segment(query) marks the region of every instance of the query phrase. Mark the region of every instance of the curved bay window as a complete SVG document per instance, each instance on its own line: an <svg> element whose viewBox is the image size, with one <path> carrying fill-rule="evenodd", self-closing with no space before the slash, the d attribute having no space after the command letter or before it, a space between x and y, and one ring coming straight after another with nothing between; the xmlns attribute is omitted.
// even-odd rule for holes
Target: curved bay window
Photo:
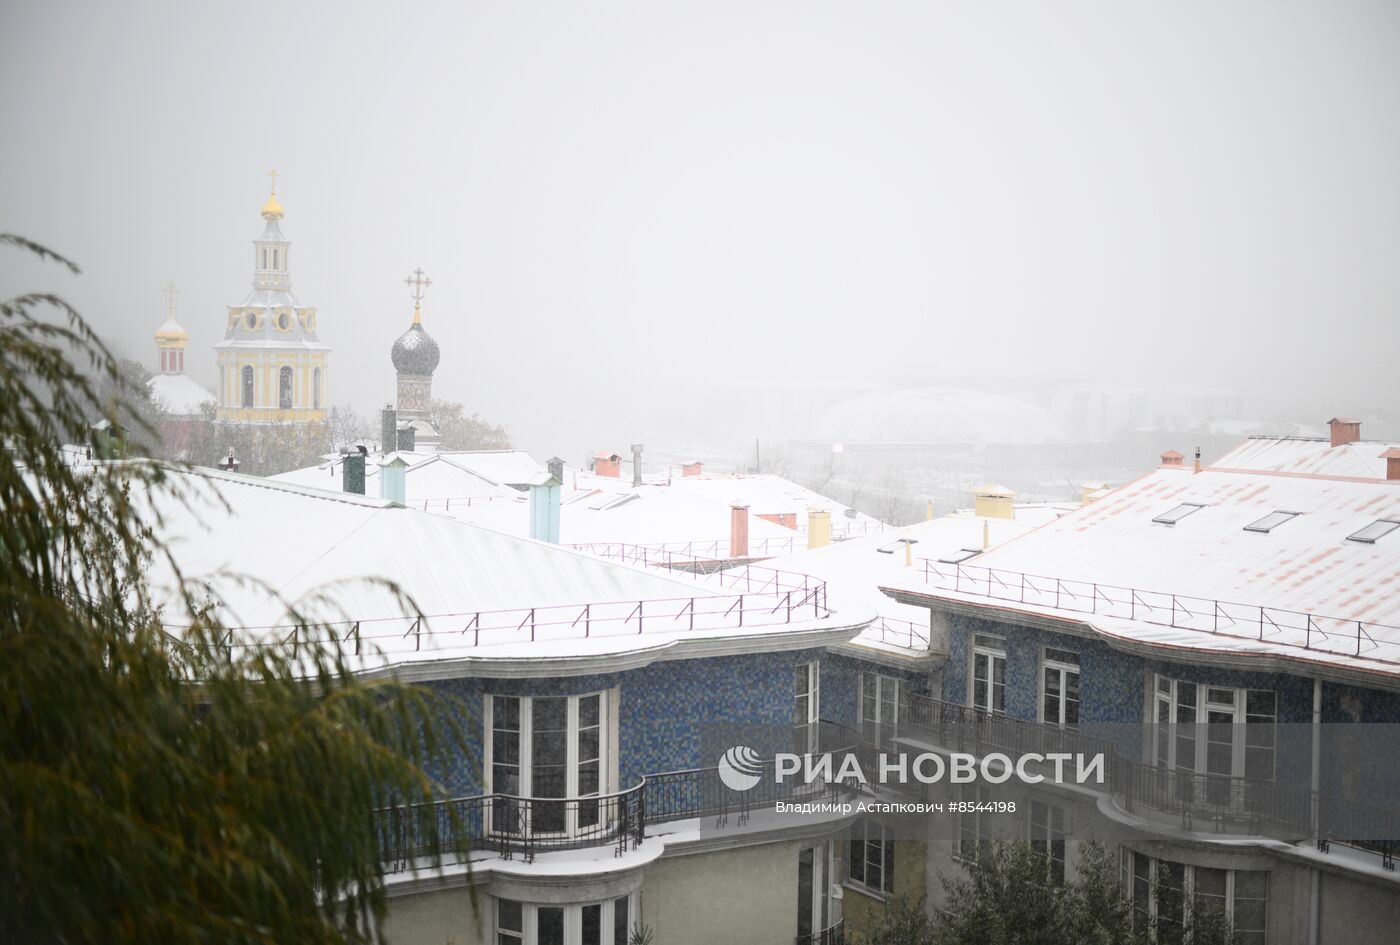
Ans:
<svg viewBox="0 0 1400 945"><path fill-rule="evenodd" d="M505 834L559 835L569 837L593 834L605 829L614 812L600 797L614 787L615 778L609 745L615 734L616 721L609 707L608 691L580 695L531 697L499 695L487 696L487 791L496 796L492 808L492 831Z"/></svg>
<svg viewBox="0 0 1400 945"><path fill-rule="evenodd" d="M291 368L284 366L279 370L279 409L291 409L293 405L293 377Z"/></svg>
<svg viewBox="0 0 1400 945"><path fill-rule="evenodd" d="M241 406L245 408L252 408L254 405L254 370L252 366L243 366L241 373Z"/></svg>
<svg viewBox="0 0 1400 945"><path fill-rule="evenodd" d="M495 941L500 945L628 945L631 929L638 924L636 893L594 903L558 905L524 903L503 898L496 900Z"/></svg>

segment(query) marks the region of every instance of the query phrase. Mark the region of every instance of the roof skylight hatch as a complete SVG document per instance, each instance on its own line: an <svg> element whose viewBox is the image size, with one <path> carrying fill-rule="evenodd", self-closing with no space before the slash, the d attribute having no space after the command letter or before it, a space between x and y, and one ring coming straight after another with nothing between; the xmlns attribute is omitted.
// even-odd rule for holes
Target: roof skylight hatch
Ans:
<svg viewBox="0 0 1400 945"><path fill-rule="evenodd" d="M1300 513L1285 511L1274 511L1255 521L1245 526L1243 530L1254 532L1267 533L1298 516Z"/></svg>
<svg viewBox="0 0 1400 945"><path fill-rule="evenodd" d="M1153 518L1154 523L1173 525L1188 516L1201 509L1207 507L1202 504L1192 503L1183 503Z"/></svg>
<svg viewBox="0 0 1400 945"><path fill-rule="evenodd" d="M938 559L940 563L951 563L955 564L963 562L981 553L981 549L974 549L964 548Z"/></svg>
<svg viewBox="0 0 1400 945"><path fill-rule="evenodd" d="M1378 520L1348 536L1346 540L1362 543L1373 544L1381 538L1400 528L1400 520Z"/></svg>

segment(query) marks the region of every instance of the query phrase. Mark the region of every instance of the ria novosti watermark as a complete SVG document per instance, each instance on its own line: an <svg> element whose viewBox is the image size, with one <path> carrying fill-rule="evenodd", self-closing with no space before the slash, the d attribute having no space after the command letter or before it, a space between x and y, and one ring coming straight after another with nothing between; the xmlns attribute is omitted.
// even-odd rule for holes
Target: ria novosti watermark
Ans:
<svg viewBox="0 0 1400 945"><path fill-rule="evenodd" d="M906 754L878 753L869 772L855 753L846 753L838 760L834 754L779 753L773 756L771 775L775 784L783 785L793 778L804 784L841 782L863 786L896 784L973 783L1002 784L1014 778L1025 784L1054 783L1105 784L1107 759L1104 753L1025 753L1013 758L1006 753L993 752L979 756L963 752ZM744 792L756 788L770 768L755 749L741 745L728 749L717 764L720 780L733 791Z"/></svg>

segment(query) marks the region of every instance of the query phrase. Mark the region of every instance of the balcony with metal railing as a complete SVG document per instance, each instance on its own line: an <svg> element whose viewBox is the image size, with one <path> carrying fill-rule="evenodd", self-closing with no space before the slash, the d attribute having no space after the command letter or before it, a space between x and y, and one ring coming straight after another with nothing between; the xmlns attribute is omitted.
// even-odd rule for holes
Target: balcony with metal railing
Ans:
<svg viewBox="0 0 1400 945"><path fill-rule="evenodd" d="M1126 756L1117 743L1047 723L1025 720L914 694L900 723L900 738L975 755L999 752L1014 758L1027 754L1104 755L1106 772L1104 785L1084 785L1111 794L1122 810L1154 818L1169 817L1188 830L1276 837L1293 842L1312 840L1324 852L1332 842L1380 853L1384 868L1393 871L1396 846L1400 841L1400 803L1385 808L1291 784L1152 766Z"/></svg>
<svg viewBox="0 0 1400 945"><path fill-rule="evenodd" d="M716 828L745 825L753 811L773 808L777 801L834 802L854 797L855 787L829 779L810 785L797 777L779 782L772 774L771 761L753 788L740 792L725 785L717 768L698 768L648 774L627 790L589 797L553 798L493 794L445 799L429 804L390 806L376 812L387 870L394 872L412 869L415 861L436 851L488 852L504 859L522 858L526 863L545 852L598 848L620 856L643 845L648 828L663 823L698 819L711 821ZM860 735L847 726L824 720L817 725L816 754L840 754L857 749Z"/></svg>
<svg viewBox="0 0 1400 945"><path fill-rule="evenodd" d="M795 945L845 945L846 941L844 930L844 916L825 928L805 935L798 935L795 940Z"/></svg>

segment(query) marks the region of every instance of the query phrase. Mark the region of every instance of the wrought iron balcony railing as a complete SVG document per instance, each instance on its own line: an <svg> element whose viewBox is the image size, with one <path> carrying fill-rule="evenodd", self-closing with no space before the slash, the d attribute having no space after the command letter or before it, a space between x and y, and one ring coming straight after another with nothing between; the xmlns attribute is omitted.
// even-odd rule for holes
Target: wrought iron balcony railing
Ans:
<svg viewBox="0 0 1400 945"><path fill-rule="evenodd" d="M1178 816L1187 830L1208 823L1216 833L1230 828L1259 836L1267 828L1297 838L1314 838L1321 850L1334 842L1379 852L1386 869L1394 869L1394 851L1400 840L1400 805L1380 807L1286 783L1152 766L1125 756L1116 743L1046 723L1019 719L921 695L910 695L899 733L938 746L980 755L996 750L1014 758L1029 753L1103 754L1105 765L1104 791L1111 792L1125 810L1144 809Z"/></svg>
<svg viewBox="0 0 1400 945"><path fill-rule="evenodd" d="M437 850L488 850L508 859L519 855L529 862L540 852L612 846L615 856L642 845L648 825L685 819L714 818L716 828L727 825L732 814L742 826L755 809L772 808L776 801L835 801L854 797L855 787L829 780L810 785L795 777L778 782L768 764L752 789L738 792L725 785L716 767L647 774L636 786L612 794L574 798L543 798L496 794L447 799L429 804L393 806L376 811L386 863L390 871L408 870L415 860ZM815 753L836 755L858 749L859 735L847 726L824 720L812 727L816 738Z"/></svg>
<svg viewBox="0 0 1400 945"><path fill-rule="evenodd" d="M844 930L844 917L822 930L803 935L798 935L795 940L796 945L845 945L846 941Z"/></svg>

